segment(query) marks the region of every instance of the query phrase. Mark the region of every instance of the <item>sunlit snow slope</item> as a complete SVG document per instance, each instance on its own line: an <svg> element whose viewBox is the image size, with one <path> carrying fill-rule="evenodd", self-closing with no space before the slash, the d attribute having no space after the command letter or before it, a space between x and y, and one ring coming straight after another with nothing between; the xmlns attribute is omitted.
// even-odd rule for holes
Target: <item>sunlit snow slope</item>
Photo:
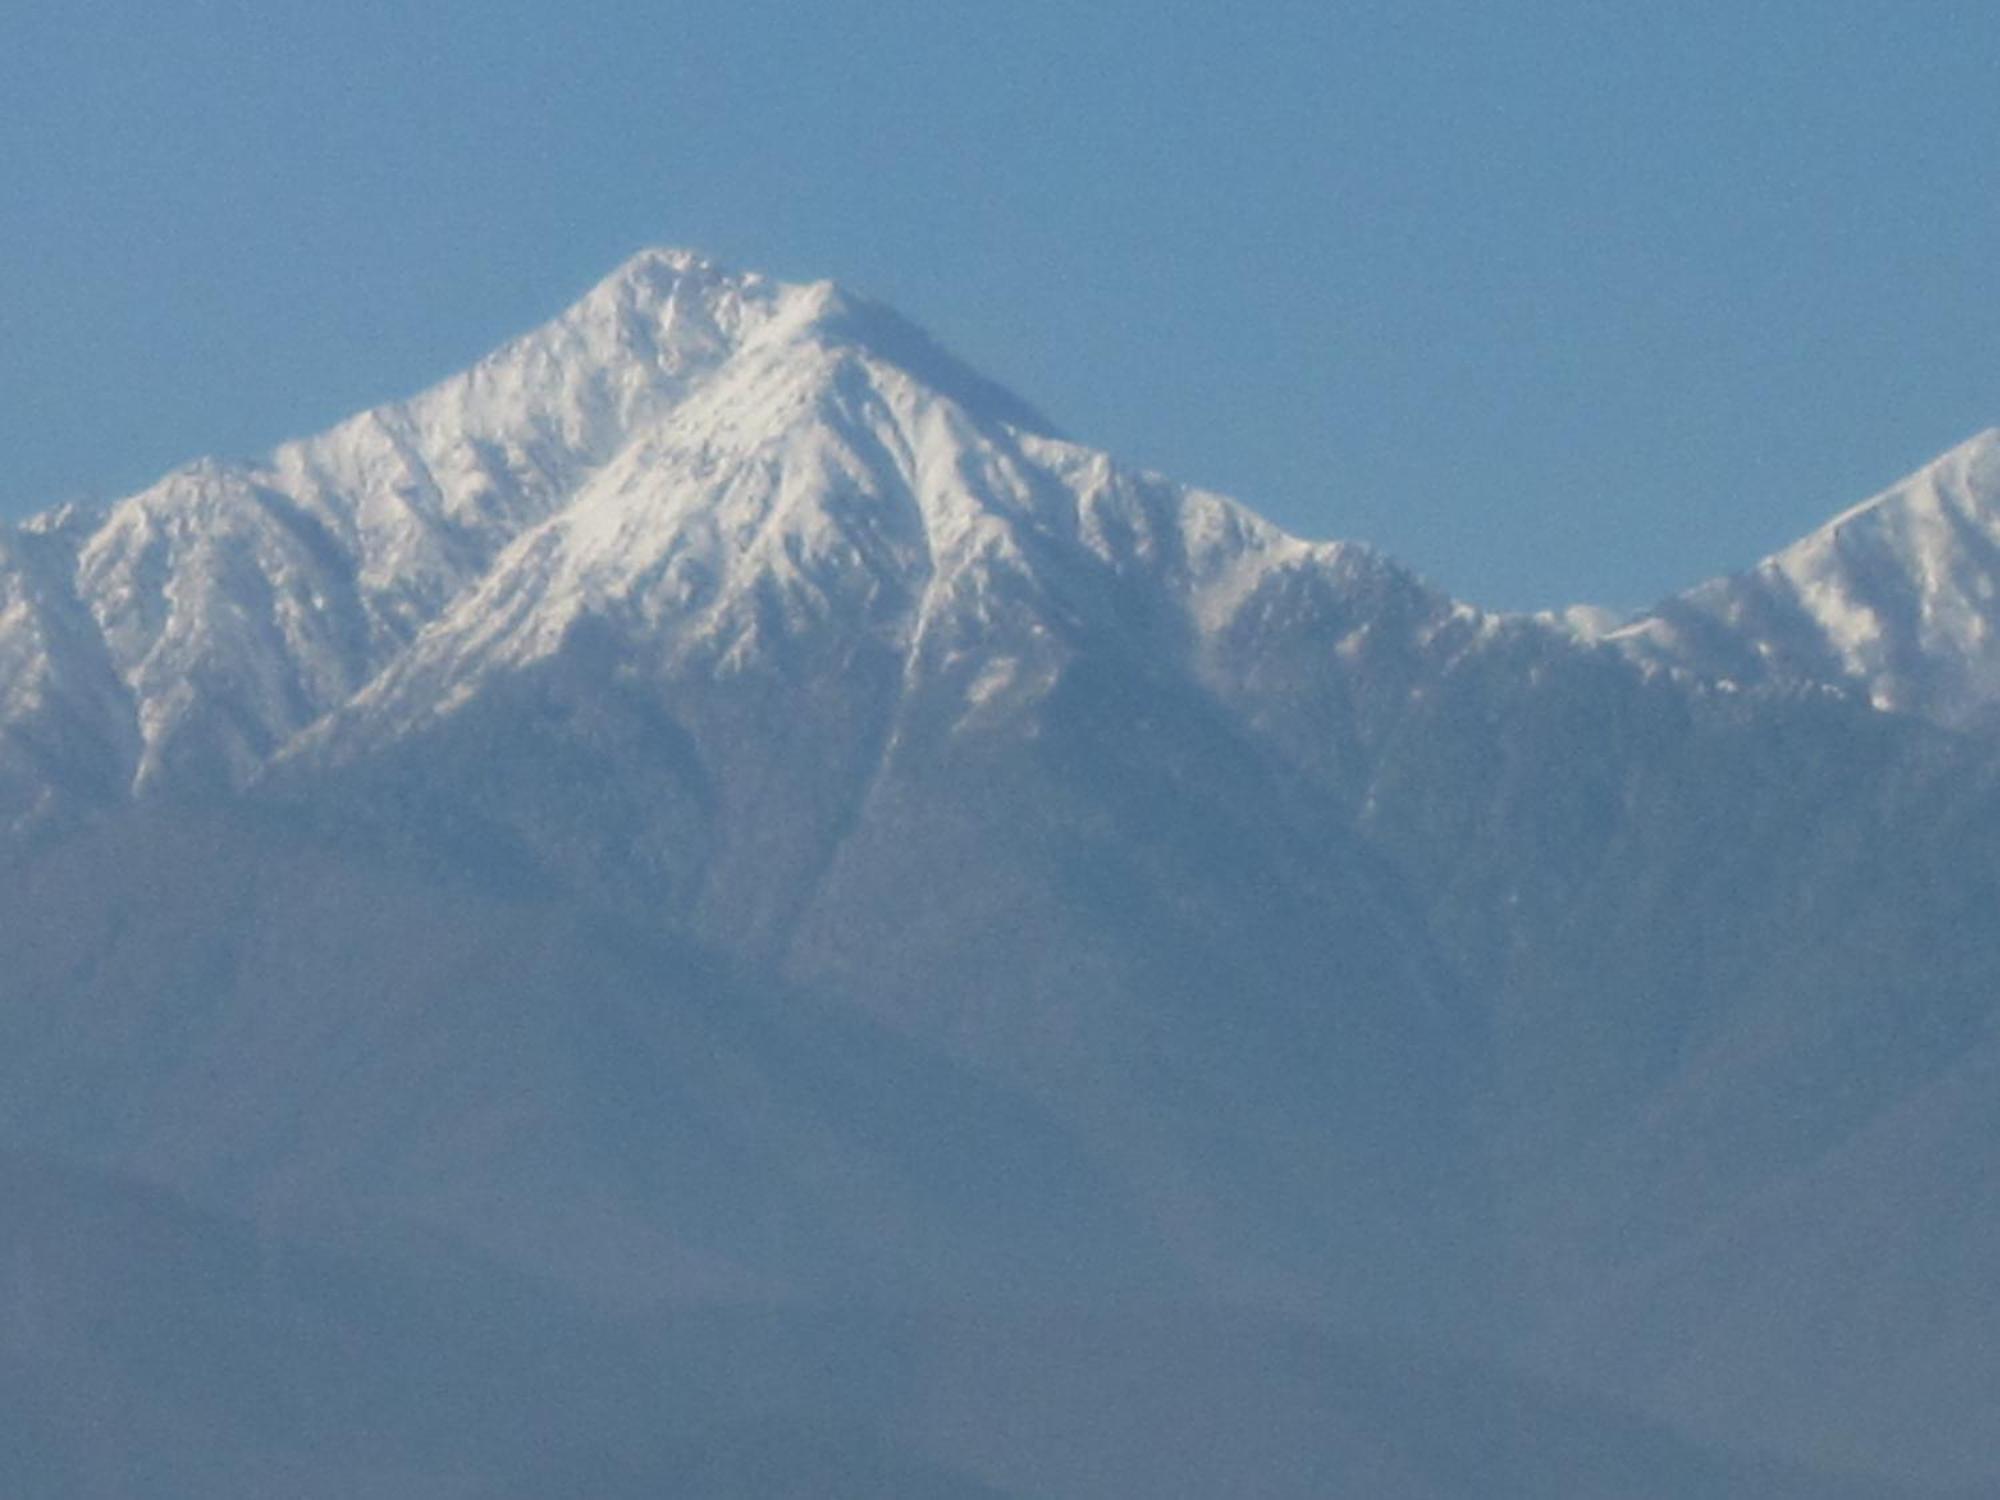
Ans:
<svg viewBox="0 0 2000 1500"><path fill-rule="evenodd" d="M1742 684L1823 684L1858 693L1876 707L1961 724L1988 716L2000 698L2000 429L1989 429L1744 573L1706 582L1613 636L1639 658Z"/></svg>
<svg viewBox="0 0 2000 1500"><path fill-rule="evenodd" d="M861 623L905 654L912 674L949 673L1012 621L1015 632L962 686L967 712L1045 684L1064 629L1122 598L1137 626L1189 638L1217 632L1272 571L1333 568L1354 549L1298 543L1228 501L1132 472L1054 436L1028 407L959 365L892 313L825 284L794 286L725 271L684 251L642 253L559 318L418 398L379 408L250 465L200 461L98 516L43 516L0 538L0 660L9 664L0 720L14 818L33 817L66 792L241 785L325 716L406 718L449 710L489 667L545 656L580 617L612 609L658 633L664 650L725 669L765 638L828 618ZM56 764L55 742L89 751Z"/></svg>

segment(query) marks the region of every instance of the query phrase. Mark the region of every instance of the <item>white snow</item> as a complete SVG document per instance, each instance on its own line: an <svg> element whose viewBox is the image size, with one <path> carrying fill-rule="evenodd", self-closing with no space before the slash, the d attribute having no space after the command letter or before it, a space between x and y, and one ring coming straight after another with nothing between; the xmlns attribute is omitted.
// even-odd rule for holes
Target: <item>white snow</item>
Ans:
<svg viewBox="0 0 2000 1500"><path fill-rule="evenodd" d="M1300 595L1351 601L1339 650L1359 664L1376 642L1371 612L1396 606L1413 649L1492 635L1498 621L1432 593L1364 546L1298 541L1227 498L1119 466L1104 454L1023 426L1025 406L952 365L888 312L823 283L794 286L727 270L684 250L639 254L560 316L430 390L281 447L259 464L194 463L100 515L64 509L0 535L0 742L59 705L128 757L134 786L181 774L239 783L299 746L376 743L475 699L487 674L514 671L559 651L580 619L614 617L664 671L742 672L791 641L833 632L903 653L906 692L945 680L967 708L999 714L1047 689L1083 632L1123 632L1139 652L1206 652L1258 601ZM1882 702L1950 716L2000 695L1993 564L2000 550L2000 434L1987 433L1745 575L1687 596L1685 610L1721 621L1774 674L1826 661ZM1615 631L1604 614L1579 609L1545 623L1552 636L1611 639L1648 665L1722 678L1676 620L1657 615Z"/></svg>
<svg viewBox="0 0 2000 1500"><path fill-rule="evenodd" d="M1996 635L1996 570L2000 570L2000 430L1990 428L1741 575L1707 584L1613 637L1631 652L1705 676L1722 670L1685 629L1675 629L1663 615L1703 617L1724 629L1724 642L1772 676L1845 685L1879 708L1917 713L1948 723L1967 723L2000 701L2000 635Z"/></svg>

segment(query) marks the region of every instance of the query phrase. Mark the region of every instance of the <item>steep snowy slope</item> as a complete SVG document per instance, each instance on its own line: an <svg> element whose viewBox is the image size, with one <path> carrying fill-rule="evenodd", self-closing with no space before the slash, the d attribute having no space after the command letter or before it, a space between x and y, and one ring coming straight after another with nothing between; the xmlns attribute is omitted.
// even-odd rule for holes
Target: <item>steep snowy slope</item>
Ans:
<svg viewBox="0 0 2000 1500"><path fill-rule="evenodd" d="M139 749L130 691L118 673L92 615L76 590L77 548L99 519L83 511L48 514L14 531L0 530L0 819L46 816L63 797L94 803L121 793Z"/></svg>
<svg viewBox="0 0 2000 1500"><path fill-rule="evenodd" d="M1611 636L1639 659L1743 684L1822 684L1856 692L1876 707L1961 725L1986 719L2000 699L2000 428L1982 433L1746 572L1702 585Z"/></svg>
<svg viewBox="0 0 2000 1500"><path fill-rule="evenodd" d="M908 691L956 674L963 712L994 715L1047 689L1061 660L1085 638L1116 633L1178 666L1227 625L1273 571L1338 573L1360 549L1298 543L1228 500L1120 469L1104 456L1023 426L1017 403L962 380L937 381L935 360L908 363L908 333L891 315L825 286L802 289L681 403L633 431L620 451L583 481L560 511L526 532L320 738L351 746L448 710L479 692L485 672L523 668L554 653L579 620L605 619L624 637L650 642L667 668L723 677L830 633L866 640L902 658Z"/></svg>
<svg viewBox="0 0 2000 1500"><path fill-rule="evenodd" d="M130 724L140 746L130 772L139 787L240 784L297 730L344 701L471 583L512 536L550 513L654 415L668 409L747 338L806 292L750 276L729 276L685 252L650 252L634 259L561 317L416 399L371 411L313 439L285 445L260 464L197 463L113 508L101 525L81 537L73 590L90 611L133 702ZM27 633L8 628L10 654L34 650ZM18 719L8 704L0 735Z"/></svg>
<svg viewBox="0 0 2000 1500"><path fill-rule="evenodd" d="M924 673L962 665L1011 614L1022 636L962 685L969 707L1045 684L1054 643L1026 638L1124 612L1170 651L1223 627L1268 570L1338 571L1354 550L1299 544L1226 501L1117 469L1101 455L1057 441L1030 408L955 363L892 313L825 286L788 286L725 271L682 251L639 255L561 317L415 400L378 409L252 465L199 462L115 507L97 526L64 522L77 547L73 579L38 563L38 593L74 594L103 638L75 649L107 655L121 686L93 717L101 748L141 791L241 785L306 728L375 682L364 703L409 717L467 697L482 661L523 663L545 654L575 620L613 609L658 631L671 652L726 663L765 636L860 620ZM25 683L49 656L49 619L0 620L0 645ZM0 742L32 738L20 689L0 709ZM32 789L11 799L15 818L39 805Z"/></svg>

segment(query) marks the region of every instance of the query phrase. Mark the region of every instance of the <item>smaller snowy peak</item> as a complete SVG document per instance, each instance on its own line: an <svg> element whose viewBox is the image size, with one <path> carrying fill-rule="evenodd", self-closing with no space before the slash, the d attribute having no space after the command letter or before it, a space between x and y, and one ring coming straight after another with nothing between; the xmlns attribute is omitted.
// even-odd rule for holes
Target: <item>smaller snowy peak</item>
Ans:
<svg viewBox="0 0 2000 1500"><path fill-rule="evenodd" d="M128 783L139 752L131 699L107 653L98 624L75 590L78 512L66 517L50 514L15 529L0 527L0 830L17 831L52 813L64 799L79 797L86 803L119 794Z"/></svg>
<svg viewBox="0 0 2000 1500"><path fill-rule="evenodd" d="M1792 682L1832 686L1856 693L1881 710L1916 714L1952 725L1986 719L2000 704L2000 429L1988 429L1742 574L1709 582L1675 599L1611 637L1640 660L1746 685Z"/></svg>
<svg viewBox="0 0 2000 1500"><path fill-rule="evenodd" d="M93 618L108 659L132 695L144 755L136 770L141 785L182 771L202 781L231 782L247 778L288 735L357 688L392 644L374 629L356 585L352 559L312 515L253 471L205 461L182 470L118 506L76 555L75 592Z"/></svg>

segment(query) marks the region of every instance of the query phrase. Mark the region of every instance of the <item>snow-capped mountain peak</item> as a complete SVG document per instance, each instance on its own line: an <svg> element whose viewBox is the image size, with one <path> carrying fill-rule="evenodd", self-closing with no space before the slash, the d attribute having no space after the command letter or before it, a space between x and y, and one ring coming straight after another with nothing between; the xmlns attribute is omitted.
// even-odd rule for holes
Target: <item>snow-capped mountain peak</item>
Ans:
<svg viewBox="0 0 2000 1500"><path fill-rule="evenodd" d="M1621 645L1644 660L1745 683L1793 680L1855 690L1876 707L1961 724L1985 717L2000 700L2000 429L1987 429L1743 573L1704 584L1614 635Z"/></svg>
<svg viewBox="0 0 2000 1500"><path fill-rule="evenodd" d="M649 249L634 256L562 313L447 380L245 464L193 463L101 515L52 515L26 524L4 556L0 735L18 746L91 741L112 785L241 785L314 732L314 743L397 732L466 700L484 678L549 658L584 619L608 621L651 660L711 674L733 672L807 638L866 641L898 660L905 683L945 682L968 703L1033 699L1074 651L1107 645L1195 674L1275 629L1361 659L1390 648L1402 683L1428 641L1475 639L1482 618L1355 546L1301 543L1228 500L1137 472L1061 437L1030 405L966 367L890 309L827 282L793 283L729 269L689 250ZM1877 705L1964 721L2000 696L2000 435L1989 432L1742 576L1704 587L1608 637L1634 656L1710 678L1858 683Z"/></svg>
<svg viewBox="0 0 2000 1500"><path fill-rule="evenodd" d="M1136 578L1185 597L1146 605L1212 629L1262 565L1311 552L1227 501L1131 472L1064 440L1025 402L966 367L893 311L827 282L794 284L729 270L690 250L651 249L634 256L559 316L414 398L380 406L251 464L194 463L120 504L77 536L73 593L131 698L132 733L106 736L138 747L128 772L136 785L245 781L314 723L354 703L388 701L399 683L462 698L467 673L546 656L580 617L610 613L657 636L661 653L731 663L776 631L862 628L918 660L946 625L970 642L1011 611L1029 639L1131 606Z"/></svg>
<svg viewBox="0 0 2000 1500"><path fill-rule="evenodd" d="M827 314L830 289L784 286L753 274L733 274L688 251L648 251L632 259L556 318L416 397L369 410L318 436L284 444L259 464L197 461L111 509L98 525L80 528L74 515L29 521L24 531L77 533L73 601L100 631L112 664L137 706L135 780L243 780L294 734L367 683L475 581L513 538L559 510L588 478L749 343Z"/></svg>
<svg viewBox="0 0 2000 1500"><path fill-rule="evenodd" d="M582 618L614 619L660 663L722 676L816 638L864 640L903 659L907 681L970 674L984 702L1003 679L1025 694L1048 685L1077 633L1116 631L1114 595L1151 594L1141 613L1175 614L1195 630L1212 629L1259 569L1314 552L1228 501L1122 469L1105 456L1053 436L1025 404L964 368L890 311L823 283L799 289L679 402L642 425L543 522L522 532L474 585L327 729L352 741L358 724L418 724L469 699L484 674L515 670L554 654Z"/></svg>

